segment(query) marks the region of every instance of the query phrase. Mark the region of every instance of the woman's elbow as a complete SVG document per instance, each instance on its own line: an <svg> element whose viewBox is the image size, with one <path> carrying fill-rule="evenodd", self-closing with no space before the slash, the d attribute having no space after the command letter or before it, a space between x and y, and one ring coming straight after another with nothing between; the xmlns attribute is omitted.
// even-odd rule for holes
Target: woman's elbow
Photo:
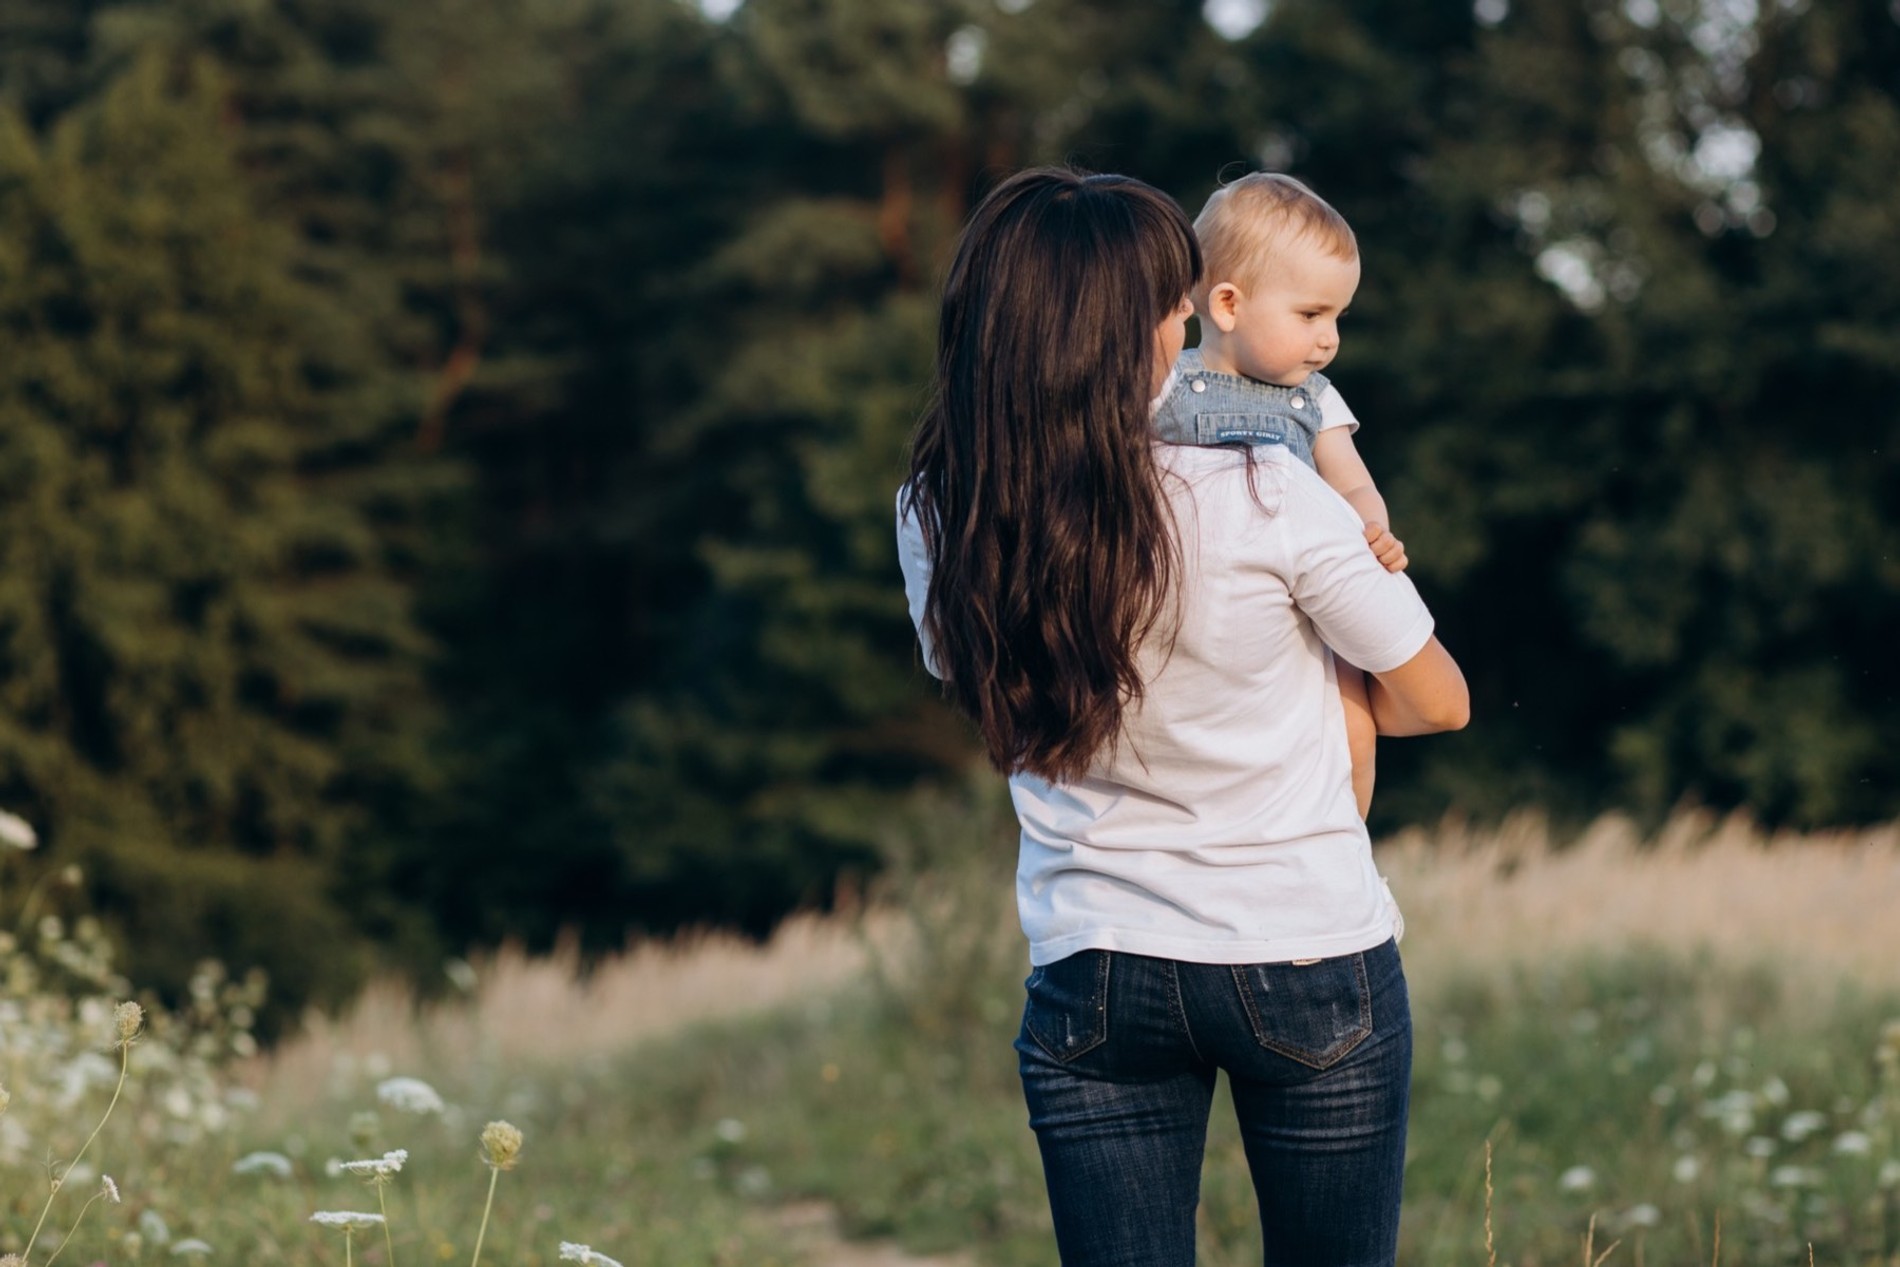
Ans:
<svg viewBox="0 0 1900 1267"><path fill-rule="evenodd" d="M1470 722L1470 703L1468 691L1460 690L1454 697L1443 700L1427 719L1439 733L1463 730Z"/></svg>

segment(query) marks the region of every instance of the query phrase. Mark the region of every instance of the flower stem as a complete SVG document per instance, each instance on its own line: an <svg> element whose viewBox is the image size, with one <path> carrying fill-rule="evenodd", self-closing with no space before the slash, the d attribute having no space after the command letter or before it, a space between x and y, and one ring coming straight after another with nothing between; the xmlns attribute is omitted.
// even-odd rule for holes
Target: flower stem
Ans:
<svg viewBox="0 0 1900 1267"><path fill-rule="evenodd" d="M352 1261L352 1252L353 1228L346 1226L345 1231L346 1253L346 1267L351 1267Z"/></svg>
<svg viewBox="0 0 1900 1267"><path fill-rule="evenodd" d="M387 1213L386 1201L384 1191L386 1184L379 1181L376 1186L378 1196L379 1210L382 1213L389 1267L394 1267L395 1261Z"/></svg>
<svg viewBox="0 0 1900 1267"><path fill-rule="evenodd" d="M471 1267L478 1267L481 1250L496 1188L500 1171L499 1167L491 1167L491 1180L471 1264Z"/></svg>
<svg viewBox="0 0 1900 1267"><path fill-rule="evenodd" d="M67 1175L76 1167L100 1132L118 1102L125 1083L129 1064L130 1041L122 1041L120 1045L122 1058L120 1074L112 1098L99 1122L66 1169ZM56 1180L21 1257L28 1260L64 1179Z"/></svg>
<svg viewBox="0 0 1900 1267"><path fill-rule="evenodd" d="M47 1258L43 1267L50 1267L76 1235L78 1229L91 1205L100 1199L103 1194L96 1192L88 1200L74 1220L72 1228L67 1233L57 1249Z"/></svg>

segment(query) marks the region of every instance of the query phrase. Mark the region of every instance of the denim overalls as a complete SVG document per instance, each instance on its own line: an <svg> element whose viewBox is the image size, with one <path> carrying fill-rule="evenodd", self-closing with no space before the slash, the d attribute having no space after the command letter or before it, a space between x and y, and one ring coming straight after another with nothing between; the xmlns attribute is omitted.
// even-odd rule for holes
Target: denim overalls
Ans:
<svg viewBox="0 0 1900 1267"><path fill-rule="evenodd" d="M1329 388L1328 380L1315 371L1298 387L1283 387L1207 370L1198 349L1188 349L1177 360L1173 384L1154 415L1158 437L1170 443L1207 446L1231 443L1284 445L1309 467L1314 467L1313 446L1322 421L1319 397Z"/></svg>

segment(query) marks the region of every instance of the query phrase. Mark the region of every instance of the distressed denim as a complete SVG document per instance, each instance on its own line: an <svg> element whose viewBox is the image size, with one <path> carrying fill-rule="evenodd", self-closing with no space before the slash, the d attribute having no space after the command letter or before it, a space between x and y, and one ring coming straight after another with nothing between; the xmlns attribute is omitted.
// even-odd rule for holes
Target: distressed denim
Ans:
<svg viewBox="0 0 1900 1267"><path fill-rule="evenodd" d="M1284 387L1208 370L1197 348L1182 352L1171 386L1158 408L1154 419L1159 438L1171 443L1206 446L1232 443L1284 445L1309 467L1314 467L1313 444L1321 424L1320 398L1330 384L1322 374L1313 373L1298 387Z"/></svg>
<svg viewBox="0 0 1900 1267"><path fill-rule="evenodd" d="M1304 963L1225 965L1190 963L1101 950L1084 951L1032 971L1017 1049L1031 1125L1038 1135L1062 1267L1194 1267L1196 1206L1216 1071L1226 1070L1259 1205L1267 1267L1389 1267L1395 1260L1408 1107L1412 1038L1407 987L1395 942L1360 953Z"/></svg>

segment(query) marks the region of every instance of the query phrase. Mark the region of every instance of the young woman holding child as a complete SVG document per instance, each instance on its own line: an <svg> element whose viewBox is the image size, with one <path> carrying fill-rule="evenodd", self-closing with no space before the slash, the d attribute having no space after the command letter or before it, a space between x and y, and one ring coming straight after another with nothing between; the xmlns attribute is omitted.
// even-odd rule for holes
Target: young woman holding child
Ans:
<svg viewBox="0 0 1900 1267"><path fill-rule="evenodd" d="M1180 350L1203 257L1187 219L1167 196L1131 178L1035 169L1004 181L973 213L944 287L935 396L915 434L910 479L898 497L900 557L926 664L977 725L992 761L1007 774L1022 830L1016 893L1033 965L1017 1052L1065 1267L1192 1267L1199 1179L1216 1070L1227 1070L1260 1207L1267 1263L1325 1267L1394 1262L1411 1048L1409 1009L1390 907L1354 798L1344 721L1329 646L1369 674L1367 707L1381 734L1420 734L1464 724L1466 688L1410 582L1376 558L1359 514L1280 443L1238 448L1158 444L1153 413Z"/></svg>

